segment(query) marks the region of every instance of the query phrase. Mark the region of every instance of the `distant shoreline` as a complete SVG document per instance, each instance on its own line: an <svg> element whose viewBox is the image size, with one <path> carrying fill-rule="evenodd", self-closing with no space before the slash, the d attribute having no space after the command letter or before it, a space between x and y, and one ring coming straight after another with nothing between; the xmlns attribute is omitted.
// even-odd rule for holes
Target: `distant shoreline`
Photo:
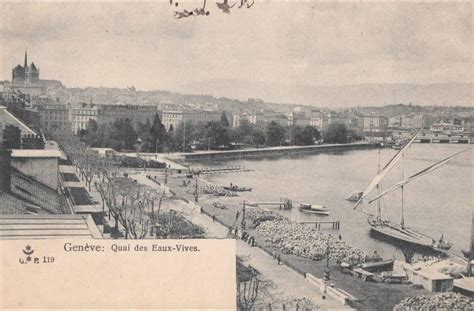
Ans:
<svg viewBox="0 0 474 311"><path fill-rule="evenodd" d="M253 158L268 157L283 156L301 154L313 154L323 152L330 152L352 150L370 149L384 147L379 143L353 143L349 144L333 144L321 145L299 146L271 147L234 150L216 151L210 151L191 153L183 153L175 155L168 155L165 157L172 161L189 162L207 160L225 160L230 159Z"/></svg>

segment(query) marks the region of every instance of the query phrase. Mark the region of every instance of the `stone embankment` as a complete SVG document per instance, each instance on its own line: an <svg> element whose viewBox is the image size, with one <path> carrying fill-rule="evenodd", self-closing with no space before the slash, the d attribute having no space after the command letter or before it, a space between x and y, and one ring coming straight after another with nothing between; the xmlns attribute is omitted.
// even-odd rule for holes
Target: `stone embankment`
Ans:
<svg viewBox="0 0 474 311"><path fill-rule="evenodd" d="M171 160L184 161L184 162L208 160L216 160L233 159L250 158L267 157L284 156L302 154L314 154L324 152L337 152L351 150L358 150L375 148L379 148L382 146L377 143L352 143L350 144L329 144L305 146L290 146L280 147L256 148L235 150L217 151L211 151L188 153L184 153L166 156Z"/></svg>

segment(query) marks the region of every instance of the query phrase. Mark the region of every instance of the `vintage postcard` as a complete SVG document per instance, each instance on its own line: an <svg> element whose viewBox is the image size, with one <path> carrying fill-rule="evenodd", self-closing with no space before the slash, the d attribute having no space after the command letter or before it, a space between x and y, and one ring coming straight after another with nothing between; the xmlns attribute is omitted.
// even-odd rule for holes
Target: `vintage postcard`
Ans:
<svg viewBox="0 0 474 311"><path fill-rule="evenodd" d="M19 309L290 310L474 310L474 259L473 170L474 116L473 93L473 4L469 1L352 1L169 0L163 1L0 1L0 309Z"/></svg>

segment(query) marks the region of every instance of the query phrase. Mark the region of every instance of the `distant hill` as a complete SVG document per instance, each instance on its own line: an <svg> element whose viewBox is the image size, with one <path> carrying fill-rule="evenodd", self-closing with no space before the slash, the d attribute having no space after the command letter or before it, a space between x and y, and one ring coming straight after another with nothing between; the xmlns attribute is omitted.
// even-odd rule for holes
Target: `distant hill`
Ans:
<svg viewBox="0 0 474 311"><path fill-rule="evenodd" d="M411 84L368 84L333 86L316 86L292 85L264 82L255 82L236 80L213 80L185 85L179 88L179 91L189 94L208 94L216 96L222 96L244 100L248 98L260 98L266 102L284 103L324 107L332 107L379 106L402 103L427 106L469 106L473 105L472 84L468 83Z"/></svg>

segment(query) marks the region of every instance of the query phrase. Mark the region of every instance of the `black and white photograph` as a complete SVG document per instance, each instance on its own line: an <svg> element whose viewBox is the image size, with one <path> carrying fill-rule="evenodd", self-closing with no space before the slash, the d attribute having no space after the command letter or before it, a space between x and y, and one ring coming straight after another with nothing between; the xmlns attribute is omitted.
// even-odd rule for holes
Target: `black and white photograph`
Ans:
<svg viewBox="0 0 474 311"><path fill-rule="evenodd" d="M33 309L278 310L474 310L474 221L473 3L469 1L360 1L169 0L163 1L0 1L0 309Z"/></svg>

